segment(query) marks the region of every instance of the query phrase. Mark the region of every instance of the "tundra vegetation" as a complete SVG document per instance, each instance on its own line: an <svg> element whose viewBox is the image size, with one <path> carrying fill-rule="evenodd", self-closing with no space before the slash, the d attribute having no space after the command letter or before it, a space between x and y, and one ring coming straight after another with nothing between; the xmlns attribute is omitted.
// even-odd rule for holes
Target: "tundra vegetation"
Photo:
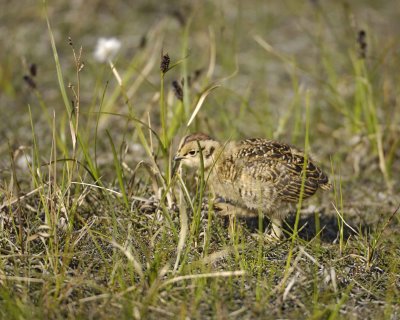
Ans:
<svg viewBox="0 0 400 320"><path fill-rule="evenodd" d="M21 0L1 3L0 54L0 319L111 319L208 319L398 319L400 315L400 216L399 212L400 134L400 77L398 4L395 0L284 1L135 1L67 0L36 2ZM260 237L269 223L268 219L226 219L216 214L203 172L175 169L172 158L180 138L188 133L201 131L225 141L254 137L277 139L303 148L329 174L333 189L298 203L284 223L284 238L271 243Z"/></svg>

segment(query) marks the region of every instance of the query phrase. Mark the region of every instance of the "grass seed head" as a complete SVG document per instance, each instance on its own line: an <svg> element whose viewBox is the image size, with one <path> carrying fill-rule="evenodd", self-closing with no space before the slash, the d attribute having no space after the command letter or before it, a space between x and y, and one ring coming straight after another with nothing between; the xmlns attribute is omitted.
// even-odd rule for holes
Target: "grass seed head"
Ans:
<svg viewBox="0 0 400 320"><path fill-rule="evenodd" d="M23 78L24 80L31 89L36 89L36 83L32 77L28 75L24 75Z"/></svg>
<svg viewBox="0 0 400 320"><path fill-rule="evenodd" d="M366 32L365 30L361 30L358 32L357 41L357 42L359 46L359 56L361 59L365 59L367 54L367 47L366 36Z"/></svg>
<svg viewBox="0 0 400 320"><path fill-rule="evenodd" d="M30 65L29 72L32 77L35 77L37 74L37 65L34 63L33 63Z"/></svg>
<svg viewBox="0 0 400 320"><path fill-rule="evenodd" d="M172 83L172 84L176 98L182 101L183 99L183 91L182 87L177 80L174 80Z"/></svg>
<svg viewBox="0 0 400 320"><path fill-rule="evenodd" d="M160 69L164 74L168 71L170 62L170 58L167 52L166 54L162 55L160 67Z"/></svg>

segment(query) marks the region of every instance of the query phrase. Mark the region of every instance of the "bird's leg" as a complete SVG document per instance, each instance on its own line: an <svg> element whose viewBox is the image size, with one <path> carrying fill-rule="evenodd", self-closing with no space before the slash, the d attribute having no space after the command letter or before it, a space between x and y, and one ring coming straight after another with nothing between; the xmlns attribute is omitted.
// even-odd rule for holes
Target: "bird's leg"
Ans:
<svg viewBox="0 0 400 320"><path fill-rule="evenodd" d="M228 226L229 233L232 239L235 235L236 220L236 216L234 214L230 214L229 217L229 228Z"/></svg>
<svg viewBox="0 0 400 320"><path fill-rule="evenodd" d="M236 220L236 215L238 208L232 204L228 202L225 202L223 198L218 198L214 203L214 208L216 212L220 215L224 216L228 216L229 222L229 224L228 229L230 234L233 235L235 234Z"/></svg>

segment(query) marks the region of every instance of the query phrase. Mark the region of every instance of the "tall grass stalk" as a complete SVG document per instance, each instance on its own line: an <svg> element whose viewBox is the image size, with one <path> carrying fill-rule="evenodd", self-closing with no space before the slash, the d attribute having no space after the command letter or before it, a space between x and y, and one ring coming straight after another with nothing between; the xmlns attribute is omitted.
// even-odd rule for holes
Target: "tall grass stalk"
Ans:
<svg viewBox="0 0 400 320"><path fill-rule="evenodd" d="M339 170L338 175L339 176L338 180L334 178L332 182L335 202L335 207L337 211L337 220L339 232L339 249L341 255L343 253L344 245L344 229L345 225L344 214L344 209L342 189L342 180L341 175ZM331 175L332 177L336 177L336 173L334 167L334 165L331 158Z"/></svg>
<svg viewBox="0 0 400 320"><path fill-rule="evenodd" d="M352 59L355 76L355 89L354 112L354 117L355 121L353 124L353 131L360 132L363 128L359 128L357 124L362 123L364 125L369 138L379 159L379 167L384 178L388 190L391 192L393 186L389 174L388 165L383 147L382 136L382 131L378 116L377 108L377 104L374 92L374 84L373 84L364 59L356 58L353 54Z"/></svg>
<svg viewBox="0 0 400 320"><path fill-rule="evenodd" d="M92 65L86 40L98 36L73 32L78 42L82 41L84 50L69 51L66 30L103 30L96 25L97 1L87 1L81 6L72 8L67 0L51 2L43 0L35 7L9 3L4 8L5 40L11 39L12 45L5 43L0 68L0 98L5 116L0 131L5 137L0 148L4 159L0 164L0 319L122 318L133 319L160 318L164 319L209 318L215 319L288 318L330 319L359 318L393 319L400 312L398 282L399 215L396 209L398 183L392 183L393 194L382 191L382 176L388 186L398 178L398 88L396 40L391 33L398 23L386 5L375 2L373 8L359 0L344 5L331 2L312 1L306 5L288 1L267 4L272 19L265 19L265 7L260 0L253 7L219 2L192 3L165 9L149 4L124 13L125 5L110 3L110 10L120 19L109 19L106 11L107 31L123 39L124 51L112 65ZM212 196L206 197L207 174L202 167L194 183L188 184L183 174L172 175L171 158L177 135L196 130L222 137L266 136L304 146L307 161L310 140L315 140L316 153L322 156L332 152L331 170L334 192L323 199L324 217L303 217L308 223L315 219L316 235L312 240L302 239L303 229L300 218L306 167L302 171L301 196L296 207L296 221L290 238L276 244L266 243L263 237L253 237L258 222L234 218L229 230L214 208ZM355 41L352 27L382 21L389 34L382 33L382 22L373 25L367 58L361 59L346 50ZM179 68L160 77L157 65L163 44L168 45L171 55L180 55ZM180 84L183 76L183 92L174 99L168 87L172 79ZM49 39L50 55L54 63L46 63L41 25ZM250 37L247 30L255 34L273 31L268 44L260 36ZM191 78L192 68L205 70L201 77ZM148 26L154 7L160 20ZM260 209L258 229L262 234L264 218ZM77 7L87 19L75 16ZM26 71L25 75L19 74L21 61ZM303 83L311 87L303 96ZM80 60L85 60L86 66L81 73ZM360 20L366 9L369 20ZM37 65L40 73L32 72L32 65ZM221 83L224 90L212 90Z"/></svg>
<svg viewBox="0 0 400 320"><path fill-rule="evenodd" d="M190 205L191 212L194 212L194 207L192 202L190 198L189 192L186 187L186 186L181 177L181 173L178 173L178 177L180 184L181 188L179 190L179 206L180 224L180 228L179 239L176 252L176 259L173 270L176 272L177 271L183 249L186 243L187 235L189 231L188 218L187 211L185 207L184 196L185 195L187 200Z"/></svg>
<svg viewBox="0 0 400 320"><path fill-rule="evenodd" d="M63 77L61 66L59 59L57 48L56 46L54 37L50 23L47 7L47 1L43 0L45 15L46 20L49 34L53 55L56 67L58 83L59 83L59 87L65 107L67 111L70 117L72 113L72 109L66 92L66 89Z"/></svg>
<svg viewBox="0 0 400 320"><path fill-rule="evenodd" d="M181 70L183 78L183 81L185 85L183 87L183 108L185 119L189 114L190 100L191 102L190 95L190 91L188 83L188 62L185 58L182 62L181 66ZM182 58L188 56L189 44L190 30L192 23L192 16L190 16L189 18L188 16L182 37Z"/></svg>
<svg viewBox="0 0 400 320"><path fill-rule="evenodd" d="M299 199L297 204L296 211L295 223L293 228L293 232L291 236L291 243L288 254L286 262L284 280L289 276L289 272L292 260L293 252L298 235L298 228L300 217L301 208L303 200L305 184L307 169L308 158L309 146L309 134L310 112L310 93L307 89L305 99L305 126L304 149L304 160L302 172L302 180Z"/></svg>
<svg viewBox="0 0 400 320"><path fill-rule="evenodd" d="M127 209L129 209L129 202L128 200L123 177L123 172L117 152L111 136L107 129L107 131L106 132L109 140L110 146L111 146L114 160L115 170L119 184L123 197L124 202Z"/></svg>
<svg viewBox="0 0 400 320"><path fill-rule="evenodd" d="M163 148L168 149L168 142L166 116L166 110L165 99L164 94L165 96L164 87L164 80L165 72L161 70L160 75L160 113L161 127L162 133L161 135L163 144Z"/></svg>

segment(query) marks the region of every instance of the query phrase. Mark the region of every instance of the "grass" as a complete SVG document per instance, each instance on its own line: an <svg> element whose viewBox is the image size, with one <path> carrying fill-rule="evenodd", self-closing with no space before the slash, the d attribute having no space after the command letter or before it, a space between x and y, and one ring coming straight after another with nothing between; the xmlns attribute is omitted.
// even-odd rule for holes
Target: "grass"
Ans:
<svg viewBox="0 0 400 320"><path fill-rule="evenodd" d="M10 31L0 30L3 47L0 57L0 82L2 113L0 157L0 319L116 318L225 319L283 318L290 319L397 319L400 311L399 207L399 88L396 29L399 23L390 1L310 2L285 1L267 4L262 1L185 4L173 0L166 6L145 1L104 3L92 0L70 3L6 4L0 16ZM284 240L273 244L253 235L269 224L263 217L253 220L234 219L227 221L213 211L206 176L180 169L173 175L172 157L182 135L201 130L224 140L255 136L270 137L292 143L311 153L330 176L334 189L302 202L286 220ZM92 53L97 37L116 36L122 40L122 49L114 60L102 64L93 60ZM168 53L170 65L160 72L161 57Z"/></svg>

